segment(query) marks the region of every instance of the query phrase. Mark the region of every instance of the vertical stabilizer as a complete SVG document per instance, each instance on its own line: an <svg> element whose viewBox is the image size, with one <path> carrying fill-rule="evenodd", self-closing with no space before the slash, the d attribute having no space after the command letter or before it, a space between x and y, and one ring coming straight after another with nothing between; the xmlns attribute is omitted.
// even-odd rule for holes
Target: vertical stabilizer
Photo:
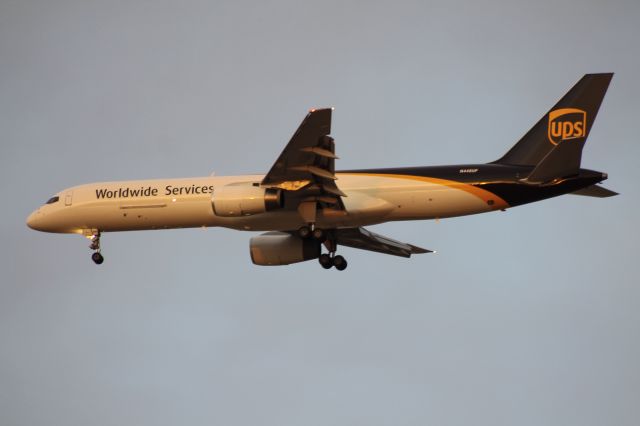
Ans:
<svg viewBox="0 0 640 426"><path fill-rule="evenodd" d="M614 73L603 73L599 74L588 74L578 81L572 89L546 114L505 155L493 163L528 166L536 166L527 180L533 183L546 181L575 174L579 172L582 150L588 136L612 77Z"/></svg>

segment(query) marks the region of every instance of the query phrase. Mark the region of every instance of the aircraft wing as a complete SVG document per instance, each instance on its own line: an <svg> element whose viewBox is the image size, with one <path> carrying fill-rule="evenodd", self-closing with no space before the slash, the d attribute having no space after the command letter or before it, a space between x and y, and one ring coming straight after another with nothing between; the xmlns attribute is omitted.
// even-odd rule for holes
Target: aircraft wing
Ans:
<svg viewBox="0 0 640 426"><path fill-rule="evenodd" d="M370 251L409 258L413 254L431 253L433 251L397 241L392 239L367 230L362 227L357 228L352 228L338 229L334 231L337 244Z"/></svg>
<svg viewBox="0 0 640 426"><path fill-rule="evenodd" d="M329 136L331 129L331 122L332 108L312 109L305 118L261 183L265 187L278 188L295 194L298 206L306 203L307 208L299 208L303 216L309 215L315 217L316 203L320 203L320 208L345 209L340 197L347 196L336 186L335 165L335 146L333 138Z"/></svg>

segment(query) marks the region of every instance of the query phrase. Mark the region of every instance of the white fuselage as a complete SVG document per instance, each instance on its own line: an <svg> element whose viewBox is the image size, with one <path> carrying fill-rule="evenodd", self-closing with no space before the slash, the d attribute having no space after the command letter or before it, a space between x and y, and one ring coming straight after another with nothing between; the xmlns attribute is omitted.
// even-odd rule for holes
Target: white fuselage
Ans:
<svg viewBox="0 0 640 426"><path fill-rule="evenodd" d="M47 232L90 234L96 232L201 227L213 227L217 226L249 231L294 230L305 224L297 210L282 209L258 214L236 217L219 217L212 207L212 194L219 188L229 185L258 185L264 176L258 175L186 178L94 183L74 187L58 192L59 201L41 206L30 215L27 222L30 227ZM316 226L323 228L357 227L391 221L441 218L486 212L509 207L505 202L491 193L467 184L439 179L388 175L337 173L339 187L347 196L342 198L346 211L318 211Z"/></svg>

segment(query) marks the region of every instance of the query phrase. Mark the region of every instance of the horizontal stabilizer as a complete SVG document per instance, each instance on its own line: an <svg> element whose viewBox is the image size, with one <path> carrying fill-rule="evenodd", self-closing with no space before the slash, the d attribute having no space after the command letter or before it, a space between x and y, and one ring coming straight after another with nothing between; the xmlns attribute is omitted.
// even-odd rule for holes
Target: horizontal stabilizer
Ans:
<svg viewBox="0 0 640 426"><path fill-rule="evenodd" d="M604 198L614 196L619 194L615 192L598 185L592 185L590 186L571 193L576 195L589 196L593 197Z"/></svg>

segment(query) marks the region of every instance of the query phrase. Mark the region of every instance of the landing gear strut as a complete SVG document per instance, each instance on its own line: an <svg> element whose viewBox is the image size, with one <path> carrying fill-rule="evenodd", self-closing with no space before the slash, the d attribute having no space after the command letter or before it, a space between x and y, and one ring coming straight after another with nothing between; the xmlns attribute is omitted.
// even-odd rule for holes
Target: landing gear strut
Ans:
<svg viewBox="0 0 640 426"><path fill-rule="evenodd" d="M312 224L308 226L304 226L298 229L298 234L302 239L314 238L320 242L324 242L327 238L326 233L323 229L317 228Z"/></svg>
<svg viewBox="0 0 640 426"><path fill-rule="evenodd" d="M95 251L91 256L92 260L98 265L103 263L104 259L100 252L101 248L100 247L100 231L95 232L89 237L91 241L90 249Z"/></svg>
<svg viewBox="0 0 640 426"><path fill-rule="evenodd" d="M325 231L319 228L315 228L312 232L312 237L320 242L324 242L326 239L326 235Z"/></svg>
<svg viewBox="0 0 640 426"><path fill-rule="evenodd" d="M323 243L327 249L329 253L321 254L318 259L321 266L325 269L329 269L334 266L337 270L342 271L346 269L348 263L344 257L340 255L334 255L337 249L337 245L333 236L331 230L327 231L315 227L314 223L311 223L307 226L303 226L298 229L298 237L305 239L310 239L312 238L320 243Z"/></svg>

